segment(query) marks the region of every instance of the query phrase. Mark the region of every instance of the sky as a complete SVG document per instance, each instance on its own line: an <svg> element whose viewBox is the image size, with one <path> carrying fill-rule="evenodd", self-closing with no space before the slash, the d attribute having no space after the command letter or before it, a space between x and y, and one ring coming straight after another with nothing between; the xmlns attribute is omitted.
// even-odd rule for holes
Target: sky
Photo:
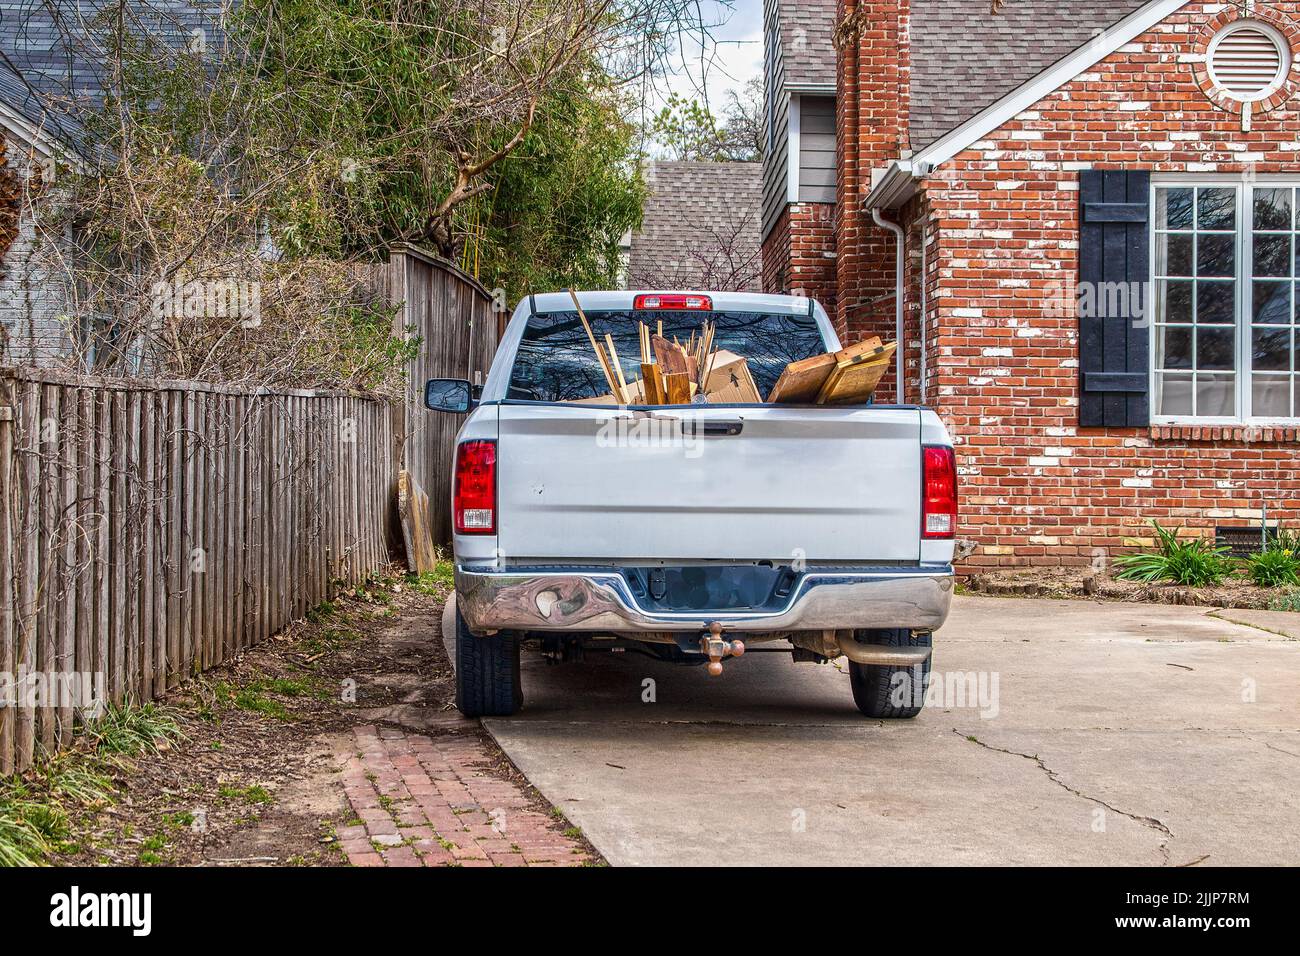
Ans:
<svg viewBox="0 0 1300 956"><path fill-rule="evenodd" d="M711 41L705 43L704 48L695 40L688 42L671 64L669 76L647 98L647 105L653 112L672 92L688 100L695 99L708 103L716 114L726 105L729 90L741 90L749 79L762 76L763 56L762 29L762 0L702 0L701 9L705 17L717 25L712 31Z"/></svg>

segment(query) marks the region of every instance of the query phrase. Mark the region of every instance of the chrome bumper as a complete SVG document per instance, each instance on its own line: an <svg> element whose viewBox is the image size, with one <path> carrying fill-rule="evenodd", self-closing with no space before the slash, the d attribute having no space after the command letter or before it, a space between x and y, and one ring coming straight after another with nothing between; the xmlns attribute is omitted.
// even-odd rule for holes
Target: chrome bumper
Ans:
<svg viewBox="0 0 1300 956"><path fill-rule="evenodd" d="M807 571L792 589L788 603L779 610L652 612L640 608L624 576L616 571L550 568L489 572L457 566L455 575L458 607L472 631L521 630L537 631L686 632L703 630L716 621L733 630L755 633L820 630L909 628L915 630L936 630L946 621L955 582L950 565L848 571Z"/></svg>

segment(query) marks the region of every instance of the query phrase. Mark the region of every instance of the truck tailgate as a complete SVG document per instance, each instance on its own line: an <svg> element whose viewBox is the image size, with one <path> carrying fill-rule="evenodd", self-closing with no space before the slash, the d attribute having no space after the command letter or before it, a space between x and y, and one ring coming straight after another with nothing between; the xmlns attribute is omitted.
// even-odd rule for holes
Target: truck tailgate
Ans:
<svg viewBox="0 0 1300 956"><path fill-rule="evenodd" d="M919 557L921 479L920 412L908 409L685 406L657 409L655 425L633 412L568 405L504 404L498 407L499 548L507 560L625 561L764 560L785 563L800 558L816 562L915 562Z"/></svg>

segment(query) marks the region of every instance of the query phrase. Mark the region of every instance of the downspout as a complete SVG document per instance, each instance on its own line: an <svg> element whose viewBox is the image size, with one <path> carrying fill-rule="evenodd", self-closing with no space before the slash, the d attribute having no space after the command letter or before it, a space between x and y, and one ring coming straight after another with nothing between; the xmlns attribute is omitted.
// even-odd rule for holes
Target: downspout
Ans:
<svg viewBox="0 0 1300 956"><path fill-rule="evenodd" d="M927 382L928 368L927 359L928 283L928 216L923 210L921 221L921 270L919 300L920 308L920 327L919 404L923 406L927 404Z"/></svg>
<svg viewBox="0 0 1300 956"><path fill-rule="evenodd" d="M896 353L896 403L900 405L905 403L904 360L905 347L904 336L905 243L904 230L899 224L884 219L879 208L872 208L873 222L894 234L896 245L896 339L898 346Z"/></svg>

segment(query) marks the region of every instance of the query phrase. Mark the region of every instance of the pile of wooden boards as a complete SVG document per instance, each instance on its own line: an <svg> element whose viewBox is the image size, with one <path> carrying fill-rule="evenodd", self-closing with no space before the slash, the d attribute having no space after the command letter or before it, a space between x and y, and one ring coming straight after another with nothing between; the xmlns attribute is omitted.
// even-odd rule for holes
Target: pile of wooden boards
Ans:
<svg viewBox="0 0 1300 956"><path fill-rule="evenodd" d="M710 404L764 404L764 399L750 371L747 358L724 349L715 349L716 323L705 320L686 342L665 337L662 319L654 330L643 322L638 322L640 377L628 382L611 334L599 341L574 294L573 303L609 387L609 392L574 404L605 405L686 405L699 402ZM769 404L806 405L863 405L871 399L896 351L897 343L883 344L879 338L872 338L848 348L789 364L765 402Z"/></svg>
<svg viewBox="0 0 1300 956"><path fill-rule="evenodd" d="M872 338L834 353L824 354L788 365L767 400L771 404L808 405L849 405L864 404L870 400L887 370L897 348L897 343L883 344L880 338Z"/></svg>

